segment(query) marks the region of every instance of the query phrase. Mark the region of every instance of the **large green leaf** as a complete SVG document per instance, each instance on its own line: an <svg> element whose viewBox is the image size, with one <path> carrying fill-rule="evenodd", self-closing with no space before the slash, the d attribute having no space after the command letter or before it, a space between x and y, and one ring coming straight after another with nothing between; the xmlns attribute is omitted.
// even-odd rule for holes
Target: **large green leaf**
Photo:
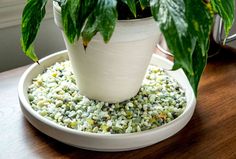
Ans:
<svg viewBox="0 0 236 159"><path fill-rule="evenodd" d="M117 1L115 0L105 1L107 0L98 0L97 6L96 7L93 13L89 17L82 34L84 43L86 45L97 32L100 32L103 37L104 41L104 42L108 42L112 35L113 31L114 31L117 18L118 17L116 9Z"/></svg>
<svg viewBox="0 0 236 159"><path fill-rule="evenodd" d="M207 60L207 54L209 43L209 35L211 30L213 18L213 11L209 5L209 4L199 0L151 0L150 3L152 13L156 21L159 22L160 28L162 32L165 37L167 43L170 50L173 54L175 58L173 69L182 68L187 76L194 91L197 96L197 90L200 78L204 69L206 65Z"/></svg>
<svg viewBox="0 0 236 159"><path fill-rule="evenodd" d="M196 0L185 0L186 9L185 13L188 25L188 33L189 33L191 37L196 39L196 43L194 51L192 57L192 62L193 74L190 74L187 70L183 69L187 76L191 85L192 86L195 93L195 95L197 95L198 83L199 85L200 78L202 74L207 63L207 54L209 47L209 36L211 31L213 19L213 11L209 4L202 1Z"/></svg>
<svg viewBox="0 0 236 159"><path fill-rule="evenodd" d="M175 62L174 69L177 69L181 67L188 71L191 74L193 74L192 61L192 54L195 46L196 40L195 38L191 38L188 33L188 27L187 20L185 14L185 4L183 0L151 0L150 3L152 14L155 20L159 23L161 31L165 37L167 43L170 50L174 55L175 59Z"/></svg>
<svg viewBox="0 0 236 159"><path fill-rule="evenodd" d="M216 12L223 18L225 31L226 36L228 36L230 30L233 24L234 20L234 14L235 4L235 0L212 0L210 1L212 5L215 12Z"/></svg>
<svg viewBox="0 0 236 159"><path fill-rule="evenodd" d="M21 28L22 35L21 40L21 45L23 50L26 55L34 61L38 61L38 59L34 51L32 44L33 43L35 39L40 26L40 24L42 20L46 13L45 8L47 1L48 0L28 0L26 5L23 11L22 17Z"/></svg>

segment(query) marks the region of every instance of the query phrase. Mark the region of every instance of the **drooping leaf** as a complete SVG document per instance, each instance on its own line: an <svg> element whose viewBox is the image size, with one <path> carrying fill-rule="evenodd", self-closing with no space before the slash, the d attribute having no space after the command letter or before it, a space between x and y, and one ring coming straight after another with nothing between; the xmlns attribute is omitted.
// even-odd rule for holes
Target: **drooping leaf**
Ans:
<svg viewBox="0 0 236 159"><path fill-rule="evenodd" d="M117 1L115 0L105 1L107 0L98 0L97 6L96 7L93 13L92 14L94 15L90 15L84 29L82 34L85 45L86 44L90 41L93 36L98 32L100 32L103 37L104 41L104 42L108 42L112 35L113 31L114 31L117 18L118 17L116 9Z"/></svg>
<svg viewBox="0 0 236 159"><path fill-rule="evenodd" d="M97 28L96 18L95 14L91 14L89 17L85 26L82 33L83 43L84 47L87 47L88 44L93 37L94 36L95 36L98 31Z"/></svg>
<svg viewBox="0 0 236 159"><path fill-rule="evenodd" d="M97 2L98 1L79 0L68 0L63 4L61 6L62 10L61 8L63 26L65 33L68 39L72 44L76 38L79 39L82 29L88 17L93 11L96 6Z"/></svg>
<svg viewBox="0 0 236 159"><path fill-rule="evenodd" d="M112 35L113 31L114 31L117 19L118 16L116 8L117 2L116 0L112 0L108 1L104 0L98 0L98 2L95 13L96 15L97 28L98 30L101 34L103 36L104 42L108 42Z"/></svg>
<svg viewBox="0 0 236 159"><path fill-rule="evenodd" d="M167 44L170 50L174 56L174 64L173 69L182 68L187 76L194 91L197 97L197 90L200 78L205 67L206 63L208 47L209 47L209 35L212 27L213 15L213 11L209 5L209 3L204 2L201 0L151 0L150 2L152 13L156 21L159 22L160 28L162 32L165 37Z"/></svg>
<svg viewBox="0 0 236 159"><path fill-rule="evenodd" d="M196 96L197 96L197 92L200 79L201 76L207 63L207 54L209 47L209 38L213 22L213 12L212 8L209 3L197 0L190 0L192 1L185 0L186 9L185 13L188 25L188 32L189 36L196 39L196 43L195 48L193 52L192 58L192 62L193 74L190 74L187 70L183 69L188 78ZM194 13L198 13L199 14L194 14Z"/></svg>
<svg viewBox="0 0 236 159"><path fill-rule="evenodd" d="M28 0L26 5L23 11L22 17L21 28L22 35L21 39L21 43L22 49L26 55L34 61L38 61L38 59L34 51L32 43L33 43L39 30L40 24L46 13L45 8L47 1L48 0Z"/></svg>
<svg viewBox="0 0 236 159"><path fill-rule="evenodd" d="M155 20L159 23L161 31L165 37L167 43L170 50L174 55L175 59L175 64L173 68L173 69L177 69L181 67L188 71L191 74L193 74L192 61L192 54L195 46L196 40L195 38L191 38L188 33L188 27L187 20L185 14L185 4L183 0L151 0L150 3L152 14Z"/></svg>
<svg viewBox="0 0 236 159"><path fill-rule="evenodd" d="M229 33L234 21L234 14L235 4L235 0L212 0L210 1L213 7L214 11L218 13L222 18L224 22L224 23L225 33L227 37Z"/></svg>
<svg viewBox="0 0 236 159"><path fill-rule="evenodd" d="M134 17L136 17L136 0L120 0L124 3L127 4L131 12L133 13Z"/></svg>

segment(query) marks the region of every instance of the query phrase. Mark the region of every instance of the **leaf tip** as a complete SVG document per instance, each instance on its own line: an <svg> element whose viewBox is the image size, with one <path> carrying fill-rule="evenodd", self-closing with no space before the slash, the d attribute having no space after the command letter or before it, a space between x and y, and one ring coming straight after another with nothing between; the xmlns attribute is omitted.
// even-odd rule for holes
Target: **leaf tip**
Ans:
<svg viewBox="0 0 236 159"><path fill-rule="evenodd" d="M84 40L83 41L83 45L85 52L88 46L88 41Z"/></svg>

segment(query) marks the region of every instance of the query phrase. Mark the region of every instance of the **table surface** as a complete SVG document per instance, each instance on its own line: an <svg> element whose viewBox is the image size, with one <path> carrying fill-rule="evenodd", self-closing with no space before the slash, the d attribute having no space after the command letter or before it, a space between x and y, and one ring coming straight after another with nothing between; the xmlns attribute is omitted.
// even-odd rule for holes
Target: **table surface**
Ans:
<svg viewBox="0 0 236 159"><path fill-rule="evenodd" d="M195 158L199 159L206 158L223 158L236 158L236 52L230 49L226 48L221 50L220 54L209 59L208 63L200 83L199 92L196 109L192 118L185 128L173 136L161 142L151 146L134 151L109 153L105 152L96 152L84 150L72 147L59 142L43 134L30 125L24 117L20 109L17 96L17 84L22 73L26 70L27 66L1 73L0 74L0 159L9 158L76 158L98 158L105 159L148 158Z"/></svg>

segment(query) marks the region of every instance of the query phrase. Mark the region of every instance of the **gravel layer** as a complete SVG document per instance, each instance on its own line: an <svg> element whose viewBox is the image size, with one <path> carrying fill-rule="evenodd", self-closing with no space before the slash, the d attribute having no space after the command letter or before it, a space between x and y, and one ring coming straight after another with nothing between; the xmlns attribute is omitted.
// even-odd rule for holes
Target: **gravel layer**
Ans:
<svg viewBox="0 0 236 159"><path fill-rule="evenodd" d="M48 68L41 74L34 78L28 89L28 97L31 105L34 110L44 117L66 127L82 131L97 133L107 133L111 134L120 133L129 133L138 132L154 128L170 122L179 116L184 110L186 106L186 100L185 93L178 83L163 70L155 66L149 66L148 70L140 90L136 96L124 102L112 104L95 100L91 100L80 94L75 82L75 76L73 75L69 61L64 61L66 62L57 63Z"/></svg>

